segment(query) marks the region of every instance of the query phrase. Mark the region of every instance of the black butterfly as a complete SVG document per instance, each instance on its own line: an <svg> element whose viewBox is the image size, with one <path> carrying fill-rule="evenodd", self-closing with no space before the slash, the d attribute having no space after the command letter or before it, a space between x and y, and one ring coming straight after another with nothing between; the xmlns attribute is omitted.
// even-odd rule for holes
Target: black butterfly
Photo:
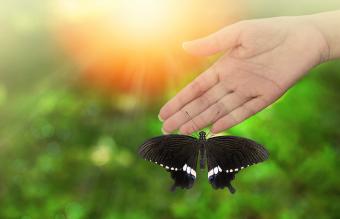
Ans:
<svg viewBox="0 0 340 219"><path fill-rule="evenodd" d="M155 137L148 140L139 147L139 154L145 159L155 163L163 167L168 171L175 182L171 189L173 191L178 187L188 189L192 187L196 177L196 169L198 157L200 153L200 169L204 169L206 159L208 166L208 179L214 189L222 189L227 187L232 194L236 190L232 187L231 182L239 171L249 166L266 160L269 155L268 151L261 145L249 139L233 136L219 136L206 139L206 133L202 131L199 134L199 139L186 135L172 134Z"/></svg>

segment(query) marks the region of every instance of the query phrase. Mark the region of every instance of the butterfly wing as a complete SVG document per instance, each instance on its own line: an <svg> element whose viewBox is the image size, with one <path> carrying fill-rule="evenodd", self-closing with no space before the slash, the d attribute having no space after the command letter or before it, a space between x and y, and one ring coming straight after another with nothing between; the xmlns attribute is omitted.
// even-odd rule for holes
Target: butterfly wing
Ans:
<svg viewBox="0 0 340 219"><path fill-rule="evenodd" d="M199 150L197 144L197 139L190 136L173 134L169 134L152 138L148 140L141 145L139 149L139 155L145 159L155 163L165 168L170 173L172 178L175 182L171 190L175 190L176 187L184 188L188 189L192 187L196 177L196 170L198 155Z"/></svg>
<svg viewBox="0 0 340 219"><path fill-rule="evenodd" d="M209 181L215 189L221 189L227 186L231 193L235 193L235 189L232 187L231 182L235 177L235 174L239 172L242 169L254 164L264 161L268 159L269 155L268 151L260 144L252 140L240 137L232 136L221 136L208 139L206 145L206 150L208 165L208 177Z"/></svg>

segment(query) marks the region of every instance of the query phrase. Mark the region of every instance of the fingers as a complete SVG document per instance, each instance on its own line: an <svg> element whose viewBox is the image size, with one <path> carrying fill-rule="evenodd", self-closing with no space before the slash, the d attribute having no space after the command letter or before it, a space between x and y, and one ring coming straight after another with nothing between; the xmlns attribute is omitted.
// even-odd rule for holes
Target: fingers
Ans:
<svg viewBox="0 0 340 219"><path fill-rule="evenodd" d="M160 119L164 121L166 120L177 112L190 102L203 94L209 89L215 85L218 81L218 76L214 72L214 68L210 68L204 73L199 76L192 82L183 89L173 98L161 108L159 115Z"/></svg>
<svg viewBox="0 0 340 219"><path fill-rule="evenodd" d="M203 94L186 105L179 111L177 112L165 121L163 126L163 130L166 132L171 132L177 129L189 121L197 115L198 115L204 111L217 102L226 95L232 91L232 90L227 88L223 83L218 83L218 84L214 86ZM192 125L195 127L194 123Z"/></svg>
<svg viewBox="0 0 340 219"><path fill-rule="evenodd" d="M247 102L239 107L235 109L228 114L218 120L213 124L212 129L211 128L212 133L218 133L231 127L241 122L251 116L255 114L267 106L267 101L260 97L259 97L252 99Z"/></svg>
<svg viewBox="0 0 340 219"><path fill-rule="evenodd" d="M183 43L183 48L189 53L200 56L206 56L214 54L218 52L226 50L234 47L237 46L238 42L238 38L240 34L240 25L237 23L226 27L206 37L192 41Z"/></svg>
<svg viewBox="0 0 340 219"><path fill-rule="evenodd" d="M247 97L235 92L234 92L225 96L217 102L200 114L180 127L180 132L184 134L190 134L193 132L203 128L211 124L217 120L225 115L226 115L231 112L235 109L249 100Z"/></svg>

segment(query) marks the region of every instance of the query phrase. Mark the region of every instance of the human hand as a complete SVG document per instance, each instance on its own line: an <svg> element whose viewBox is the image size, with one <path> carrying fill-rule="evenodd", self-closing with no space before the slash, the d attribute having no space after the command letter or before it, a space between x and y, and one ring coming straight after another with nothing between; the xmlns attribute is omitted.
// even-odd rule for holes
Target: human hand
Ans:
<svg viewBox="0 0 340 219"><path fill-rule="evenodd" d="M300 78L310 69L328 58L328 45L323 35L315 25L302 17L280 17L274 18L244 21L233 24L207 37L182 44L184 49L193 55L206 56L223 51L227 51L220 59L188 85L161 108L159 118L164 121L163 128L164 132L168 133L178 129L184 134L188 134L212 124L211 132L217 133L229 128L241 122L271 104L281 96Z"/></svg>

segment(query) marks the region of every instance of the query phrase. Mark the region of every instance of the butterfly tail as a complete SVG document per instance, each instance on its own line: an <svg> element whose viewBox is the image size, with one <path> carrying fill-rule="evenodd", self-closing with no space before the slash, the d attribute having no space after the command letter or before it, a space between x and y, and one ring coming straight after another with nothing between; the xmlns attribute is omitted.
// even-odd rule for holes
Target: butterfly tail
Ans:
<svg viewBox="0 0 340 219"><path fill-rule="evenodd" d="M227 185L227 189L228 188L230 193L233 194L237 191L236 190L230 183Z"/></svg>
<svg viewBox="0 0 340 219"><path fill-rule="evenodd" d="M176 190L176 186L177 188L176 184L176 183L172 185L170 189L171 192L175 192Z"/></svg>

